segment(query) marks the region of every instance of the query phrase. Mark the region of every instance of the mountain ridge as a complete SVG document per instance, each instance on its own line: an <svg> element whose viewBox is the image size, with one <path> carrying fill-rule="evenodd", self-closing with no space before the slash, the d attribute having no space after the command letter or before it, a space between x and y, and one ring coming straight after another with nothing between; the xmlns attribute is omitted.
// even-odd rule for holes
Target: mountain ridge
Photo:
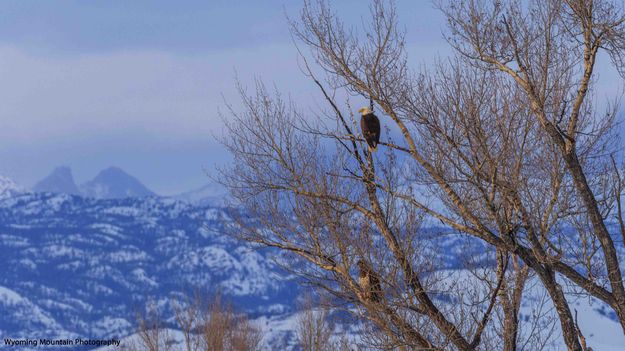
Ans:
<svg viewBox="0 0 625 351"><path fill-rule="evenodd" d="M228 194L225 188L219 184L214 182L210 182L201 187L172 196L171 198L193 204L200 205L204 205L223 206L227 204L229 200Z"/></svg>
<svg viewBox="0 0 625 351"><path fill-rule="evenodd" d="M129 174L119 167L111 166L102 170L92 179L78 186L75 182L73 177L71 168L67 166L61 166L55 168L50 174L35 184L32 189L36 193L47 193L77 195L84 197L100 199L118 199L130 197L142 197L159 196L144 185L141 181Z"/></svg>
<svg viewBox="0 0 625 351"><path fill-rule="evenodd" d="M155 196L156 194L144 185L136 178L130 175L120 168L115 166L111 166L99 172L92 180L83 184L79 187L80 191L83 196L101 199L106 199L132 197L140 197Z"/></svg>
<svg viewBox="0 0 625 351"><path fill-rule="evenodd" d="M47 193L76 195L84 197L100 199L118 199L130 197L161 197L143 184L140 180L118 167L111 166L98 172L94 178L79 185L75 181L70 166L60 166L53 169L52 172L38 182L32 187L32 191L39 193ZM229 202L229 197L227 191L222 185L213 181L207 183L200 187L173 195L162 197L181 201L195 205L226 206Z"/></svg>

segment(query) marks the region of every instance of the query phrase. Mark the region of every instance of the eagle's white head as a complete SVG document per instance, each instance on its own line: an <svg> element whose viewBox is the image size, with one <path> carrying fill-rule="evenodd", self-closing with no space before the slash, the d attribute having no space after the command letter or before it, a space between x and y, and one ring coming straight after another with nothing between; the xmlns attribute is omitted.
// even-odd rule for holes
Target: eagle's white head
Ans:
<svg viewBox="0 0 625 351"><path fill-rule="evenodd" d="M373 112L370 107L363 107L359 109L358 112L362 114L362 115L366 115L371 113Z"/></svg>

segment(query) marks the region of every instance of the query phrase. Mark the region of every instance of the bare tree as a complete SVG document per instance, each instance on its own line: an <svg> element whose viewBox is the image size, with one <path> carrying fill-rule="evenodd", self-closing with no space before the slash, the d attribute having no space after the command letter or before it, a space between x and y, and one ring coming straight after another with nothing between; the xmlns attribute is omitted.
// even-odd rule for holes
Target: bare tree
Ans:
<svg viewBox="0 0 625 351"><path fill-rule="evenodd" d="M625 331L625 292L617 251L612 237L608 231L606 221L614 202L620 203L621 191L618 186L614 194L604 174L610 174L608 164L614 148L610 148L609 131L613 124L616 108L609 109L605 114L596 113L590 93L592 88L594 67L600 50L605 50L611 57L617 69L623 72L623 53L625 49L625 13L622 2L602 1L560 1L532 2L526 9L520 1L503 5L497 2L469 1L443 8L451 25L450 42L468 61L484 70L495 70L522 92L521 99L529 105L528 118L537 122L546 142L555 150L557 159L562 165L562 174L553 194L554 202L563 197L568 199L569 212L553 219L574 223L579 237L551 239L547 236L545 243L532 244L533 248L539 250L538 263L544 268L558 272L592 295L611 305ZM561 319L564 336L570 348L580 349L571 314L555 284L546 283ZM582 252L573 252L553 242L559 239L582 241ZM568 261L571 253L582 262ZM590 262L599 261L595 270ZM583 274L577 273L581 267L585 268ZM620 210L616 217L622 218Z"/></svg>
<svg viewBox="0 0 625 351"><path fill-rule="evenodd" d="M380 347L423 349L491 349L544 348L554 328L520 327L519 310L531 280L547 293L545 303L554 307L553 314L545 313L533 326L555 319L568 350L588 348L567 301L567 292L583 293L601 300L613 309L625 331L625 293L616 245L607 228L609 217L622 221L623 177L615 160L618 140L613 132L618 103L611 104L605 113L598 113L591 94L595 61L599 51L605 50L621 73L625 46L625 10L620 3L607 0L565 0L531 1L464 0L438 4L449 24L447 39L458 55L421 73L410 68L405 52L405 35L397 29L397 15L392 4L373 0L370 18L361 30L345 26L323 1L305 4L298 20L292 21L292 33L310 53L301 57L305 75L315 83L327 108L306 115L276 92L271 94L259 81L253 94L240 87L244 111L232 109L225 144L235 158L234 166L226 172L226 183L251 217L241 216L239 234L248 241L294 253L307 264L290 267L335 297L341 306L370 322L383 341ZM355 99L373 105L387 128L377 153L370 153L359 133L351 102ZM446 273L441 244L445 234L481 248L481 260L467 267L468 276ZM340 103L335 97L342 92L351 97ZM363 268L371 279L363 280Z"/></svg>
<svg viewBox="0 0 625 351"><path fill-rule="evenodd" d="M174 300L173 305L176 323L184 338L184 349L187 351L193 351L200 350L200 346L202 345L202 338L198 330L201 322L204 317L203 313L205 310L202 303L203 299L196 293L195 297L191 299L188 295L179 300Z"/></svg>
<svg viewBox="0 0 625 351"><path fill-rule="evenodd" d="M223 304L220 296L217 296L208 308L207 313L203 315L201 330L204 346L202 349L218 351L250 351L261 350L262 335L258 329L243 315L235 313L231 304Z"/></svg>
<svg viewBox="0 0 625 351"><path fill-rule="evenodd" d="M207 299L202 298L197 293L194 297L186 296L179 300L174 300L174 313L175 325L170 326L183 334L182 349L189 351L200 351L204 350L219 351L253 351L262 349L262 332L249 321L245 315L235 312L232 305L223 303L220 295L215 296L210 303L206 304ZM129 345L132 351L169 351L176 342L175 338L169 331L161 317L157 308L153 303L147 306L147 313L137 315L139 340L133 345Z"/></svg>
<svg viewBox="0 0 625 351"><path fill-rule="evenodd" d="M339 349L332 339L334 331L333 325L329 321L329 309L316 306L311 295L304 295L301 305L297 323L297 339L303 351L329 351Z"/></svg>

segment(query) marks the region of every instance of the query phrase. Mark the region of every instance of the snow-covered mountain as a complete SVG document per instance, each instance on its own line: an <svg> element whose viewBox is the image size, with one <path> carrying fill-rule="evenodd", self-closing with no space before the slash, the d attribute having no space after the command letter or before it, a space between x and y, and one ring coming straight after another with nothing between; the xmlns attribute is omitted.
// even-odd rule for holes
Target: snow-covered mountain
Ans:
<svg viewBox="0 0 625 351"><path fill-rule="evenodd" d="M63 194L24 192L9 179L0 176L0 262L2 272L0 280L0 336L11 338L100 338L121 338L132 334L136 329L136 311L145 307L151 301L156 303L165 316L171 318L176 298L183 292L199 292L207 296L219 292L240 310L247 313L269 336L268 344L277 339L276 345L293 345L295 302L301 290L298 281L274 264L275 251L255 249L225 234L237 229L231 218L232 209L154 197L129 197L118 199L99 199ZM606 350L619 350L624 341L613 316L599 302L578 298L572 293L569 300L580 313L580 321L593 345ZM423 239L435 238L436 244L431 247L433 259L443 262L453 282L472 275L457 269L468 256L474 262L481 258L486 259L480 245L471 245L459 235L447 235L439 228L433 228L423 233ZM530 303L522 307L522 318L529 318L535 312ZM556 339L553 349L563 349Z"/></svg>
<svg viewBox="0 0 625 351"><path fill-rule="evenodd" d="M11 197L19 194L24 192L24 189L19 186L11 179L7 177L0 175L0 199Z"/></svg>
<svg viewBox="0 0 625 351"><path fill-rule="evenodd" d="M107 199L133 197L139 197L154 196L155 194L141 183L141 182L118 167L109 167L101 172L92 180L80 186L80 192L83 196L100 199Z"/></svg>
<svg viewBox="0 0 625 351"><path fill-rule="evenodd" d="M36 330L37 337L63 338L84 337L122 337L134 331L136 311L152 300L171 313L173 300L182 291L197 291L210 296L218 291L239 308L253 317L283 314L293 310L298 286L288 275L283 275L270 258L272 252L255 250L223 233L234 225L226 208L193 205L169 199L152 198L96 199L62 194L40 193L15 194L0 199L0 263L3 268L0 277L0 334L10 338L31 337Z"/></svg>
<svg viewBox="0 0 625 351"><path fill-rule="evenodd" d="M65 166L61 166L56 168L46 177L40 181L33 187L33 191L38 192L46 192L64 194L77 195L81 194L74 181L71 169Z"/></svg>

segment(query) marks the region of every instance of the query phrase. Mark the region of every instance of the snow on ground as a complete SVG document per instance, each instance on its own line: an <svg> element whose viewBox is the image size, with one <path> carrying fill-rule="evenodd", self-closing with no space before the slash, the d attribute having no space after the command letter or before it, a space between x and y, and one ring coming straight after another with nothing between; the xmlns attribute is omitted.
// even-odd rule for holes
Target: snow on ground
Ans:
<svg viewBox="0 0 625 351"><path fill-rule="evenodd" d="M143 351L147 351L147 348L143 347L139 334L133 334L121 339L120 347L112 346L104 346L94 349L94 351L118 351L122 350ZM166 350L173 351L186 351L184 344L184 336L181 331L174 329L165 329L161 331L163 339L168 341L169 348Z"/></svg>
<svg viewBox="0 0 625 351"><path fill-rule="evenodd" d="M581 331L587 340L587 344L595 350L616 351L625 351L625 337L611 310L601 301L594 298L584 297L574 292L564 290L573 315L577 310L577 316ZM561 336L560 325L556 319L552 325L536 325L532 323L534 317L542 315L546 318L556 317L555 310L545 290L536 278L530 278L526 284L524 296L519 313L520 327L520 336L528 335L531 328L555 328L547 350L567 350ZM476 278L467 270L450 270L439 272L446 276L446 281L457 283L460 287L478 284Z"/></svg>
<svg viewBox="0 0 625 351"><path fill-rule="evenodd" d="M40 308L40 307L27 298L12 290L3 286L0 286L0 310L3 314L16 311L20 311L21 320L22 319L31 325L39 327L42 326L46 326L47 328L56 330L61 329L60 326L55 319Z"/></svg>
<svg viewBox="0 0 625 351"><path fill-rule="evenodd" d="M601 308L601 304L596 301L586 299L582 299L572 304L572 307L578 311L578 322L583 333L587 340L589 346L598 351L621 351L625 349L625 337L618 323L604 314L600 312Z"/></svg>
<svg viewBox="0 0 625 351"><path fill-rule="evenodd" d="M252 321L252 324L259 328L264 336L262 342L265 350L277 350L276 345L287 345L285 351L294 349L295 343L292 333L295 331L299 314L293 314L288 316L278 317L261 317ZM136 333L121 339L120 349L109 345L95 349L95 351L117 351L126 349L136 351L148 351L142 344L140 336ZM186 351L183 333L179 330L168 328L161 331L163 340L167 340L167 343L172 346L171 351Z"/></svg>
<svg viewBox="0 0 625 351"><path fill-rule="evenodd" d="M19 294L14 291L4 287L0 286L0 302L1 300L4 305L15 305L21 302L22 302L23 298Z"/></svg>
<svg viewBox="0 0 625 351"><path fill-rule="evenodd" d="M132 323L127 320L123 318L117 318L105 317L96 322L92 327L99 330L106 330L108 334L114 335L119 333L132 327Z"/></svg>

